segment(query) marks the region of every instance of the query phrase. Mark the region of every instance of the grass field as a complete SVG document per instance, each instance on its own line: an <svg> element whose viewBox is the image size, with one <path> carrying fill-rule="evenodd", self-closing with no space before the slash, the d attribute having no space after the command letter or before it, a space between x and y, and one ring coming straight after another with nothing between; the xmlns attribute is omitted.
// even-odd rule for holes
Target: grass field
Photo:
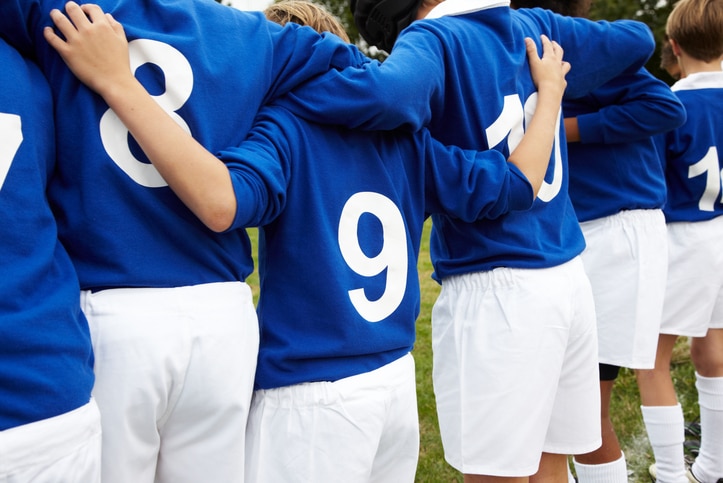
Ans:
<svg viewBox="0 0 723 483"><path fill-rule="evenodd" d="M431 324L431 308L439 292L439 285L430 278L432 267L429 258L429 222L427 222L418 264L422 295L421 311L417 323L417 341L413 352L416 361L418 402L420 422L420 455L416 481L428 483L462 482L462 476L445 462L439 434L432 383ZM640 413L640 402L634 376L631 371L623 369L616 383L612 404L613 421L628 463L629 481L633 483L651 482L646 469L653 461ZM679 398L687 421L698 419L697 395L695 391L693 369L689 361L687 340L681 339L676 349L673 372ZM248 281L256 293L258 281L255 273ZM256 230L250 230L252 241L256 240Z"/></svg>

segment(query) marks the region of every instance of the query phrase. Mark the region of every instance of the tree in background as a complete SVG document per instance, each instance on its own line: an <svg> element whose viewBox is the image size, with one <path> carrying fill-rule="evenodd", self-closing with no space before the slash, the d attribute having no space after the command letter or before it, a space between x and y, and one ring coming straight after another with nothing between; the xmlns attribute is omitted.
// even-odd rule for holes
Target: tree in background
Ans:
<svg viewBox="0 0 723 483"><path fill-rule="evenodd" d="M665 25L669 14L675 4L675 0L594 0L592 7L590 17L597 20L634 19L647 24L651 29L656 40L656 50L646 66L653 75L669 83L675 80L664 70L660 68L660 49L665 38Z"/></svg>
<svg viewBox="0 0 723 483"><path fill-rule="evenodd" d="M658 47L646 66L651 73L671 84L673 80L660 66L660 48L665 36L665 26L666 20L675 2L674 0L594 0L590 16L595 20L635 19L646 24L652 29ZM349 0L310 0L325 7L334 15L340 19L352 42L359 46L367 55L382 60L385 56L384 52L368 46L360 36L353 20L349 5ZM228 4L228 0L215 0L220 3Z"/></svg>

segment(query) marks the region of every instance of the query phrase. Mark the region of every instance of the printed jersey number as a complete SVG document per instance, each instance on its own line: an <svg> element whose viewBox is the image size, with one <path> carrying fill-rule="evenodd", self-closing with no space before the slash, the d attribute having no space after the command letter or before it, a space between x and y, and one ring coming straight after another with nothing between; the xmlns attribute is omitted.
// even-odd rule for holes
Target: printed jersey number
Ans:
<svg viewBox="0 0 723 483"><path fill-rule="evenodd" d="M0 113L0 189L1 191L13 160L23 140L21 120L18 115L4 113Z"/></svg>
<svg viewBox="0 0 723 483"><path fill-rule="evenodd" d="M377 300L369 300L363 288L353 289L348 292L353 305L360 315L369 322L378 322L392 314L402 302L406 288L408 264L406 231L402 216L397 206L389 199L377 193L369 192L360 192L352 196L346 203L341 214L338 232L338 240L342 256L348 265L354 272L366 277L372 277L382 274L386 269L386 285L383 293ZM377 255L369 257L361 249L358 237L358 227L360 218L366 212L378 218L383 228L383 246Z"/></svg>
<svg viewBox="0 0 723 483"><path fill-rule="evenodd" d="M163 71L167 83L166 89L162 94L151 97L185 130L190 133L190 129L182 118L175 113L190 97L193 87L193 73L189 62L179 51L167 44L149 39L138 39L129 42L129 52L131 68L134 72L144 64L153 64ZM129 132L113 111L108 109L101 118L100 125L101 140L110 158L135 182L147 188L168 186L153 165L138 160L131 151L129 143ZM172 79L173 85L167 84Z"/></svg>
<svg viewBox="0 0 723 483"><path fill-rule="evenodd" d="M505 96L502 112L495 122L486 129L486 134L490 148L495 146L507 138L508 149L510 153L518 146L524 134L524 126L529 123L535 111L537 100L537 93L533 93L526 101L524 107L518 94ZM544 180L538 194L538 199L545 202L549 202L560 192L563 178L563 166L560 145L559 129L561 118L561 111L559 111L556 123L558 127L555 135L553 177L551 183Z"/></svg>
<svg viewBox="0 0 723 483"><path fill-rule="evenodd" d="M714 206L721 193L721 187L723 179L723 170L720 169L717 149L715 146L711 146L705 156L699 161L689 167L688 174L689 179L705 174L706 178L706 187L699 201L698 206L701 211L714 211Z"/></svg>

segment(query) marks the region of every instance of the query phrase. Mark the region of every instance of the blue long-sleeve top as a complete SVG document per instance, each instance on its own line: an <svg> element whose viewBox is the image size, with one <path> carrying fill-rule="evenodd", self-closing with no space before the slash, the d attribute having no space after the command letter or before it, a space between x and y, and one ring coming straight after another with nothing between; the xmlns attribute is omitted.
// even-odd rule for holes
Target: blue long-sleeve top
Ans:
<svg viewBox="0 0 723 483"><path fill-rule="evenodd" d="M569 193L578 218L582 222L614 214L624 210L662 208L666 195L665 178L661 162L652 137L678 128L686 119L685 109L668 85L653 76L644 68L636 72L622 74L586 95L575 99L568 99L563 102L563 116L577 118L580 141L567 144L570 173Z"/></svg>
<svg viewBox="0 0 723 483"><path fill-rule="evenodd" d="M526 121L534 110L536 89L529 72L524 37L530 37L539 43L540 34L544 34L563 45L575 45L565 53L573 68L567 77L569 97L580 97L626 71L636 72L653 53L654 43L650 30L644 24L632 21L598 22L561 16L542 9L511 10L508 2L489 0L447 0L432 10L426 19L415 21L400 34L389 57L383 63L371 62L361 67L331 71L294 90L284 101L294 112L319 122L331 122L370 129L389 129L402 126L415 130L427 124L433 136L446 144L476 150L495 149L508 156L523 134ZM493 220L468 223L442 215L435 215L431 246L436 278L500 267L540 268L558 265L572 259L584 249L584 240L568 195L567 155L562 124L540 195L529 211L511 213Z"/></svg>

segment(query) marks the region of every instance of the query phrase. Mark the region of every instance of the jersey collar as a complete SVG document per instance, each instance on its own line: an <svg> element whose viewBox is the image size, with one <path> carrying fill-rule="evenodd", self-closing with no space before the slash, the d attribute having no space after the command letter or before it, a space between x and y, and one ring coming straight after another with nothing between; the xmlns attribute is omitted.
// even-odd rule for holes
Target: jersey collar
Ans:
<svg viewBox="0 0 723 483"><path fill-rule="evenodd" d="M439 18L443 16L450 16L461 15L483 10L510 5L510 0L445 0L432 9L424 19L432 19Z"/></svg>
<svg viewBox="0 0 723 483"><path fill-rule="evenodd" d="M683 79L676 82L671 88L673 91L688 90L694 90L712 88L723 88L723 71L718 72L703 72L691 74Z"/></svg>

